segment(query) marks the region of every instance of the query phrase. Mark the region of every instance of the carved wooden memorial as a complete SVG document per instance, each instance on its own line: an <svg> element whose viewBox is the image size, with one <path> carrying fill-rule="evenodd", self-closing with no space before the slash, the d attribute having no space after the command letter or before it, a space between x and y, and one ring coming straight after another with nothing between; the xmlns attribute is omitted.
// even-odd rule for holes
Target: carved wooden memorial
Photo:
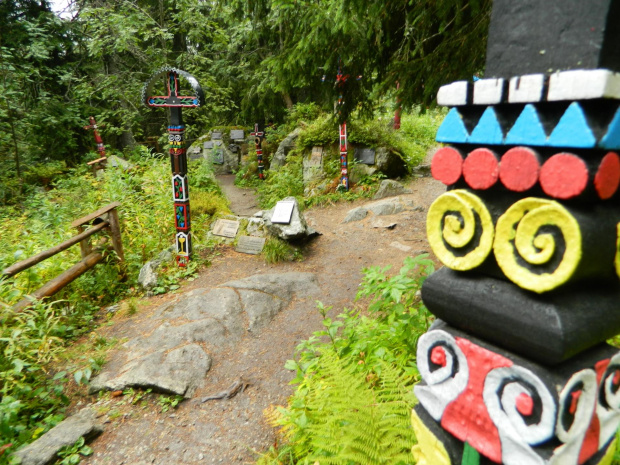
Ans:
<svg viewBox="0 0 620 465"><path fill-rule="evenodd" d="M175 68L165 67L155 73L145 85L142 92L142 99L144 104L149 107L166 107L170 109L169 140L170 147L169 151L172 169L172 188L175 214L177 257L177 264L182 267L187 266L191 252L190 214L187 169L187 158L184 141L185 127L182 118L182 108L194 108L200 106L204 99L204 94L198 82L191 74ZM184 78L190 85L193 91L193 96L180 96L180 77ZM167 95L163 96L153 96L153 87L163 79L166 81Z"/></svg>
<svg viewBox="0 0 620 465"><path fill-rule="evenodd" d="M265 179L264 170L264 165L262 149L262 140L265 135L263 131L259 131L258 123L255 124L254 131L249 134L255 137L255 147L257 158L257 163L258 173L259 179L263 180Z"/></svg>
<svg viewBox="0 0 620 465"><path fill-rule="evenodd" d="M611 465L620 418L620 352L604 342L620 332L620 213L618 187L620 183L620 59L618 16L620 0L535 0L494 0L489 37L485 78L474 83L459 81L440 88L437 103L451 107L435 138L445 144L432 159L431 174L449 189L428 210L427 231L429 243L444 267L425 280L421 295L426 306L439 320L418 340L417 361L422 382L413 389L420 403L415 407L412 420L419 444L413 448L418 464Z"/></svg>

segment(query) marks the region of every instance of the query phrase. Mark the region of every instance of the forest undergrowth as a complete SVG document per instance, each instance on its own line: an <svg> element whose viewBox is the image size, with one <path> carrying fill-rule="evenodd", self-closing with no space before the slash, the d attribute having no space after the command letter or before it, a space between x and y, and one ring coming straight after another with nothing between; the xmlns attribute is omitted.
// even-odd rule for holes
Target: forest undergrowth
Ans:
<svg viewBox="0 0 620 465"><path fill-rule="evenodd" d="M86 383L105 361L105 349L115 343L91 333L105 318L105 308L124 298L131 304L142 294L137 285L138 274L143 264L173 244L174 222L171 205L169 163L167 159L151 157L141 146L128 156L132 168L109 167L97 179L83 166L59 174L48 188L32 187L19 204L0 207L3 232L0 236L0 270L53 246L77 234L70 223L116 200L122 204L118 208L121 225L125 262L122 266L112 249L106 251L104 260L54 296L19 313L12 311L13 304L80 260L79 246L74 246L12 277L0 279L0 463L5 463L9 453L25 443L31 442L63 419L64 409L68 404L67 389ZM229 212L227 203L205 162L191 162L189 169L192 187L190 194L192 204L195 260L185 269L178 269L172 262L163 264L158 270L159 282L155 288L163 292L178 289L180 279L192 279L200 267L206 264L213 245L205 241L212 216ZM50 364L62 355L69 343L90 332L90 349L69 362L63 371L54 372Z"/></svg>

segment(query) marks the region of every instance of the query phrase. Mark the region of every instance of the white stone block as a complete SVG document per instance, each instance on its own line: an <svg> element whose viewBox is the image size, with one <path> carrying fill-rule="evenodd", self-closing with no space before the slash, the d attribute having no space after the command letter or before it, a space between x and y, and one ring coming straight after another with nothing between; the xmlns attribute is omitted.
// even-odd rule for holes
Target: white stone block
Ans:
<svg viewBox="0 0 620 465"><path fill-rule="evenodd" d="M481 105L492 105L501 103L504 85L504 79L500 78L496 79L482 79L474 82L474 90L473 103Z"/></svg>
<svg viewBox="0 0 620 465"><path fill-rule="evenodd" d="M508 99L509 103L530 103L539 102L543 99L544 79L544 74L533 74L531 75L518 76L510 79L509 84L509 90Z"/></svg>
<svg viewBox="0 0 620 465"><path fill-rule="evenodd" d="M603 69L596 69L594 70L578 70L564 71L555 73L550 76L548 98L549 101L580 100L603 98L620 99L620 73L616 73Z"/></svg>
<svg viewBox="0 0 620 465"><path fill-rule="evenodd" d="M437 101L440 106L462 106L467 104L468 81L457 81L450 84L445 85L440 88L437 95Z"/></svg>

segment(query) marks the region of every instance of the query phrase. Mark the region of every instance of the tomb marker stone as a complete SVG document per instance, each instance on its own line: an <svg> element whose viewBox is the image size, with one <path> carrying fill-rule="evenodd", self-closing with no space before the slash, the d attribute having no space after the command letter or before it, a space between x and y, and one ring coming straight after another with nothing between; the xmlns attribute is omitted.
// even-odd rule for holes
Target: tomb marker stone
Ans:
<svg viewBox="0 0 620 465"><path fill-rule="evenodd" d="M285 224L290 224L293 211L295 205L295 201L288 201L286 200L277 202L271 220L272 223Z"/></svg>
<svg viewBox="0 0 620 465"><path fill-rule="evenodd" d="M257 255L261 253L264 247L266 239L264 237L244 236L240 236L238 240L238 244L236 250L237 252L255 255Z"/></svg>
<svg viewBox="0 0 620 465"><path fill-rule="evenodd" d="M235 238L239 227L239 221L232 220L218 219L214 225L212 233L218 236L231 238Z"/></svg>

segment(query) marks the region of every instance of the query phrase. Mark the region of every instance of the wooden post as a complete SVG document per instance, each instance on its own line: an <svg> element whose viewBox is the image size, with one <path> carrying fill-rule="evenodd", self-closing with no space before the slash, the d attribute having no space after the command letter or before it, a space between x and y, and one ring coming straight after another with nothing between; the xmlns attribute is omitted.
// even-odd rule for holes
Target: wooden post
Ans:
<svg viewBox="0 0 620 465"><path fill-rule="evenodd" d="M108 222L109 222L112 241L113 247L118 256L120 261L123 262L125 261L122 242L120 224L117 211L114 209L109 212Z"/></svg>

